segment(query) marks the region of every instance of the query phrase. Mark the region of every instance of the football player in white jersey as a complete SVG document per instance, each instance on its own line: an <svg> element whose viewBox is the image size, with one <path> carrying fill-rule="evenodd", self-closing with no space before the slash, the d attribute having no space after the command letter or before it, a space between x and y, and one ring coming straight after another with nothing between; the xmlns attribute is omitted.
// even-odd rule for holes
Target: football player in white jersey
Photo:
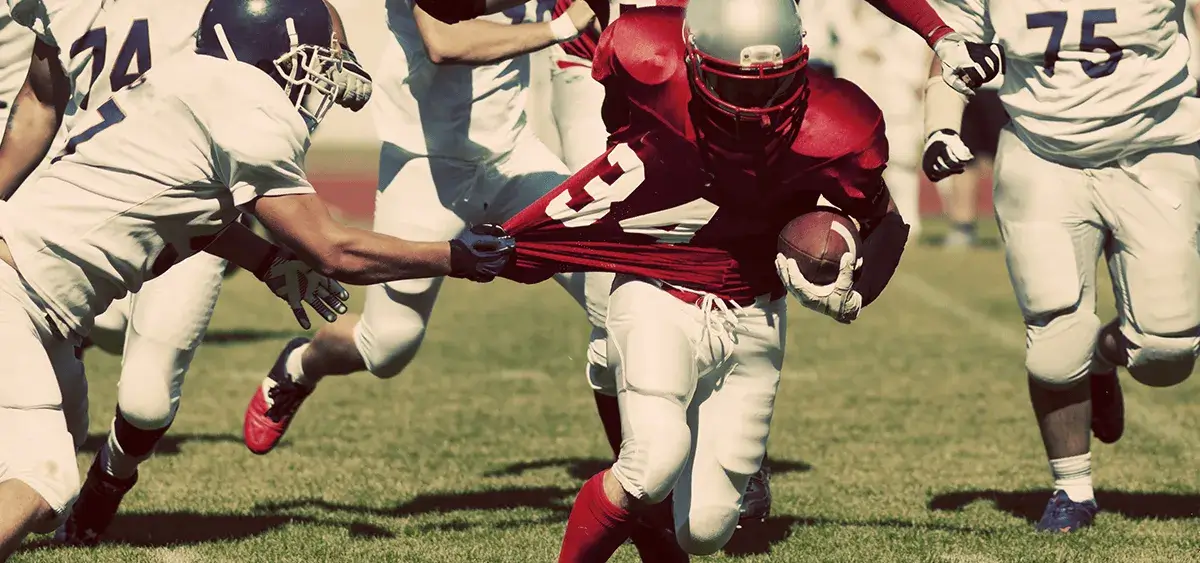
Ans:
<svg viewBox="0 0 1200 563"><path fill-rule="evenodd" d="M281 242L327 276L358 285L444 275L488 281L505 266L513 243L489 226L476 226L450 242L410 242L334 222L306 179L301 165L313 131L342 88L333 77L342 67L329 12L322 0L211 0L201 20L194 53L178 53L85 112L67 145L24 196L0 205L0 328L6 347L0 393L0 517L0 560L6 559L29 531L45 531L70 508L79 485L73 450L86 431L86 385L75 349L98 313L122 295L199 251L217 252L243 266L279 262L279 249L256 237L225 241L226 229L245 234L236 221L241 209L256 216Z"/></svg>
<svg viewBox="0 0 1200 563"><path fill-rule="evenodd" d="M58 154L81 114L173 53L195 50L195 33L207 0L191 0L168 3L151 0L96 1L10 0L13 10L25 25L38 30L38 46L18 110L14 115L16 128L0 145L0 193L11 193L45 154ZM173 421L178 408L183 379L210 320L219 292L226 261L217 256L203 252L182 262L138 292L115 302L96 322L115 334L103 338L124 348L117 407L108 441L97 455L78 502L59 538L72 543L96 543L106 528L121 499L136 482L138 464L147 458ZM342 87L337 102L352 109L362 108L370 94L370 80L353 59L337 14L330 7L346 68L337 77ZM321 308L321 314L332 321L334 311ZM28 195L17 191L17 200ZM51 148L56 128L59 134Z"/></svg>
<svg viewBox="0 0 1200 563"><path fill-rule="evenodd" d="M504 221L567 179L568 171L526 126L525 103L530 77L530 52L576 37L595 17L589 6L581 0L561 16L545 23L515 23L503 13L451 25L430 17L414 0L389 0L386 5L388 23L395 40L385 48L383 64L375 81L377 88L372 106L382 143L374 228L379 232L414 240L445 240L474 223ZM285 345L269 374L254 392L245 414L244 439L249 450L264 455L277 445L297 411L321 377L367 370L379 378L395 377L410 363L419 348L442 282L440 277L383 284L368 288L361 319L324 326L311 341L300 337ZM583 303L583 275L561 278L578 302ZM603 365L604 333L594 338L588 352L593 364ZM593 327L603 325L593 317Z"/></svg>
<svg viewBox="0 0 1200 563"><path fill-rule="evenodd" d="M1200 345L1200 251L1196 246L1200 220L1200 102L1186 70L1191 48L1180 27L1185 0L1146 0L1116 3L1085 0L1061 4L1030 0L943 0L942 15L969 39L999 41L1010 57L999 96L1012 120L1000 137L995 167L995 207L1013 287L1026 323L1026 362L1031 398L1056 486L1037 529L1066 533L1092 524L1097 509L1091 481L1090 435L1106 443L1116 442L1123 432L1123 403L1115 369L1123 365L1135 380L1156 387L1175 385L1190 376ZM944 138L934 157L945 170L959 168L970 156L953 126L961 117L962 99L945 92L931 96L930 110L945 113ZM1117 319L1105 324L1096 314L1097 262L1103 252L1110 272L1118 308Z"/></svg>

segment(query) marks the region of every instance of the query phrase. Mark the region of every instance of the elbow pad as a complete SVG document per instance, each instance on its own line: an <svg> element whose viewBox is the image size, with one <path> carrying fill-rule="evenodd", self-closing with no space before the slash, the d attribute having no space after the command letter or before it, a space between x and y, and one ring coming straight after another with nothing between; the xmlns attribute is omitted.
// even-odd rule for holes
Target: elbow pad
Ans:
<svg viewBox="0 0 1200 563"><path fill-rule="evenodd" d="M416 4L429 15L447 24L452 24L471 19L484 15L486 11L486 0L416 0Z"/></svg>
<svg viewBox="0 0 1200 563"><path fill-rule="evenodd" d="M908 239L910 226L906 224L898 213L893 212L885 215L862 242L862 266L853 288L861 294L864 307L874 301L882 292L896 271Z"/></svg>

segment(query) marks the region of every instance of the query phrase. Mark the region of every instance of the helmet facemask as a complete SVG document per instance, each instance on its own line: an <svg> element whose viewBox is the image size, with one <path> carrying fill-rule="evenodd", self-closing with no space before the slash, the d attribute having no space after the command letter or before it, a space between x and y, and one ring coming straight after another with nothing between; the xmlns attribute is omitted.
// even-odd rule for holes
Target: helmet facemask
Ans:
<svg viewBox="0 0 1200 563"><path fill-rule="evenodd" d="M289 18L285 21L288 34L290 49L273 60L244 61L255 65L274 79L283 88L284 92L305 121L310 132L314 131L325 115L334 104L341 88L333 77L342 70L339 44L335 36L331 36L330 47L300 43L293 18ZM238 60L221 24L216 24L213 29L226 59L234 61Z"/></svg>
<svg viewBox="0 0 1200 563"><path fill-rule="evenodd" d="M766 146L786 136L807 98L807 80L804 72L807 66L808 46L785 59L780 48L775 45L753 45L742 48L739 62L727 61L711 56L697 48L693 37L685 31L689 80L693 94L710 110L701 123L720 135L749 148Z"/></svg>
<svg viewBox="0 0 1200 563"><path fill-rule="evenodd" d="M325 47L298 43L293 21L289 18L287 22L291 49L273 61L274 66L284 91L308 125L310 132L314 130L334 104L341 87L332 77L342 70L342 64L339 45L336 37L331 37L331 46Z"/></svg>

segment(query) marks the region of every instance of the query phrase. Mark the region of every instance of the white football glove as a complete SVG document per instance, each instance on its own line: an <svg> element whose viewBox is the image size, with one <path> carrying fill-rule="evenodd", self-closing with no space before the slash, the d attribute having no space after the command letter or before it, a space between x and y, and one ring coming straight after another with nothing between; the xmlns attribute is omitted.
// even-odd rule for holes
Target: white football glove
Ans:
<svg viewBox="0 0 1200 563"><path fill-rule="evenodd" d="M306 303L328 322L335 322L339 314L345 314L348 310L344 302L350 295L338 282L315 271L289 251L278 248L274 255L264 262L265 266L255 273L278 297L287 302L300 326L307 331L312 326L302 304Z"/></svg>
<svg viewBox="0 0 1200 563"><path fill-rule="evenodd" d="M922 168L927 177L933 182L937 182L949 176L962 173L965 169L966 165L974 159L974 155L963 141L959 133L951 129L941 129L931 133L925 143L922 161Z"/></svg>
<svg viewBox="0 0 1200 563"><path fill-rule="evenodd" d="M957 91L968 96L972 95L976 89L998 76L1004 70L1005 56L1003 47L996 43L978 43L966 41L961 35L956 32L945 35L934 46L934 50L941 60L943 68L942 77L947 84Z"/></svg>
<svg viewBox="0 0 1200 563"><path fill-rule="evenodd" d="M796 261L779 253L776 258L776 267L778 275L791 294L805 307L830 317L846 325L856 319L862 307L862 296L852 289L856 261L850 253L844 254L841 259L838 278L830 284L818 286L807 280L800 271Z"/></svg>
<svg viewBox="0 0 1200 563"><path fill-rule="evenodd" d="M340 56L342 64L342 68L331 76L334 82L341 87L335 100L337 104L356 112L363 108L369 100L372 94L373 88L372 78L358 62L353 52L349 49L343 46L340 51Z"/></svg>

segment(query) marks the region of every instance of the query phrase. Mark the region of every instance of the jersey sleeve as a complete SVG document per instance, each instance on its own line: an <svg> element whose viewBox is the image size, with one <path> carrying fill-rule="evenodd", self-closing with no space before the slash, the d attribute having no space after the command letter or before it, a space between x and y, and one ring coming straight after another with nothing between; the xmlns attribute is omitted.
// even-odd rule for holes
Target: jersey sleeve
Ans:
<svg viewBox="0 0 1200 563"><path fill-rule="evenodd" d="M987 0L929 0L930 4L947 24L969 41L980 42L994 42L994 33L987 14Z"/></svg>
<svg viewBox="0 0 1200 563"><path fill-rule="evenodd" d="M279 104L261 104L240 110L228 107L207 124L212 138L221 176L232 193L236 206L244 205L259 197L311 193L315 192L304 173L303 162L309 140L309 134L301 116L280 97Z"/></svg>
<svg viewBox="0 0 1200 563"><path fill-rule="evenodd" d="M617 143L558 187L506 222L503 227L516 239L515 255L501 276L523 283L537 283L560 271L606 271L637 275L691 286L719 286L724 280L731 259L721 250L685 244L691 235L707 224L718 208L696 195L699 167L665 156L669 152L654 144L652 134L627 143Z"/></svg>

